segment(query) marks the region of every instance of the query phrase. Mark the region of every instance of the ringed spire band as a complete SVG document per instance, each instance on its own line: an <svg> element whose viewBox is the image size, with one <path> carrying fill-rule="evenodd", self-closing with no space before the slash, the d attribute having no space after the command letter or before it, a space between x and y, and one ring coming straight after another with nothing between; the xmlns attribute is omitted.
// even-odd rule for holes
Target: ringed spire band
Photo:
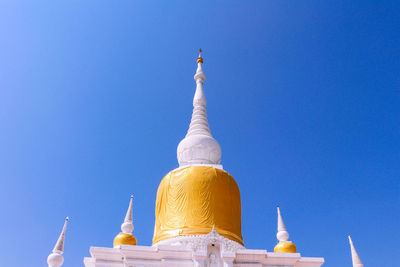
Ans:
<svg viewBox="0 0 400 267"><path fill-rule="evenodd" d="M220 165L222 152L219 144L213 137L210 130L207 117L206 106L206 99L203 87L203 84L206 78L202 68L203 60L200 48L200 53L197 62L197 69L193 79L196 81L196 89L193 101L193 109L192 116L188 131L184 139L179 144L177 150L177 156L180 167L193 164L208 165L213 165L222 168Z"/></svg>

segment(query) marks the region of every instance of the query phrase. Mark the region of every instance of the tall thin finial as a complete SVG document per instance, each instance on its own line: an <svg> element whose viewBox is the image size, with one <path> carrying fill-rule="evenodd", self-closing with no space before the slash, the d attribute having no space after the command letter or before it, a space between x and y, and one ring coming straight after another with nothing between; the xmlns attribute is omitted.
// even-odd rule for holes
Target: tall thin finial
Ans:
<svg viewBox="0 0 400 267"><path fill-rule="evenodd" d="M289 238L289 234L286 229L286 227L283 220L280 210L279 205L277 208L278 220L278 224L277 231L278 229L277 235L277 239L280 241L287 241Z"/></svg>
<svg viewBox="0 0 400 267"><path fill-rule="evenodd" d="M295 245L290 241L288 241L289 237L289 234L286 229L280 210L279 205L277 208L278 221L277 219L277 234L276 236L279 242L275 247L274 250L275 253L296 253L297 249Z"/></svg>
<svg viewBox="0 0 400 267"><path fill-rule="evenodd" d="M197 59L197 63L203 63L203 59L201 53L202 53L202 49L200 47L199 51L199 55Z"/></svg>
<svg viewBox="0 0 400 267"><path fill-rule="evenodd" d="M207 117L206 106L207 102L203 87L203 84L206 78L203 72L202 67L203 60L201 54L202 50L200 49L200 53L197 62L197 69L194 78L196 85L196 89L193 100L193 107L192 118L186 136L179 144L177 150L177 156L180 167L194 165L198 164L215 166L221 168L221 156L222 152L219 144L213 137L210 130Z"/></svg>
<svg viewBox="0 0 400 267"><path fill-rule="evenodd" d="M132 233L134 229L133 222L132 205L133 199L133 195L131 195L131 196L128 209L123 224L122 222L121 228L122 232L117 235L114 239L113 246L117 247L121 245L137 245L137 241L135 237L132 234Z"/></svg>
<svg viewBox="0 0 400 267"><path fill-rule="evenodd" d="M351 236L350 235L348 236L351 249L351 251L353 267L362 267L364 266L354 246Z"/></svg>
<svg viewBox="0 0 400 267"><path fill-rule="evenodd" d="M133 199L133 195L131 195L131 197L128 209L123 223L121 226L121 229L123 233L131 234L132 233L134 228L133 223L132 205Z"/></svg>
<svg viewBox="0 0 400 267"><path fill-rule="evenodd" d="M58 239L54 248L53 247L52 253L48 256L47 261L49 267L58 267L62 265L64 260L63 256L62 255L64 251L65 232L69 218L70 217L66 217L64 225L62 229L62 231Z"/></svg>

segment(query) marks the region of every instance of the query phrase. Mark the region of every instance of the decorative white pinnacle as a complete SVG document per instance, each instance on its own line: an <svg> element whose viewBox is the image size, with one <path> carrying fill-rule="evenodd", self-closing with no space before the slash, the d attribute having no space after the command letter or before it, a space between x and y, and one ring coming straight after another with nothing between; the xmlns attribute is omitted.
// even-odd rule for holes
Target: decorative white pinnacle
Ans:
<svg viewBox="0 0 400 267"><path fill-rule="evenodd" d="M62 265L64 260L63 256L62 255L64 251L64 247L65 233L67 225L67 223L69 219L70 218L66 217L64 225L61 233L53 250L52 249L52 253L48 256L47 261L49 267L58 267Z"/></svg>
<svg viewBox="0 0 400 267"><path fill-rule="evenodd" d="M216 165L219 165L221 161L221 149L219 143L212 137L207 118L206 105L206 99L203 88L203 84L205 80L205 76L202 69L203 60L200 53L199 57L197 61L198 66L194 79L196 82L196 90L193 101L193 110L191 122L187 133L184 139L178 144L177 154L179 165L183 166L195 164Z"/></svg>
<svg viewBox="0 0 400 267"><path fill-rule="evenodd" d="M212 229L210 233L214 234L217 233L214 225L213 225Z"/></svg>
<svg viewBox="0 0 400 267"><path fill-rule="evenodd" d="M282 218L281 213L279 207L277 207L278 221L278 231L276 236L279 241L288 241L289 237L289 233L287 232L286 227Z"/></svg>
<svg viewBox="0 0 400 267"><path fill-rule="evenodd" d="M123 233L130 234L132 233L134 229L133 222L132 207L133 195L131 195L131 197L128 209L123 223L121 226L121 229Z"/></svg>
<svg viewBox="0 0 400 267"><path fill-rule="evenodd" d="M353 267L362 267L364 266L354 246L351 236L348 236L351 249L351 251Z"/></svg>

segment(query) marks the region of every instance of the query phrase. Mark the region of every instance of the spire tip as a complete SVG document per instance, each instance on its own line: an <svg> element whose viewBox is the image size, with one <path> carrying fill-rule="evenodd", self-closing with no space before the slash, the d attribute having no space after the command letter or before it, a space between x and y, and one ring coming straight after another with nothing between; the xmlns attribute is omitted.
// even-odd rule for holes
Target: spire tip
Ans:
<svg viewBox="0 0 400 267"><path fill-rule="evenodd" d="M351 252L353 267L362 267L364 266L356 250L351 237L349 234L349 240Z"/></svg>
<svg viewBox="0 0 400 267"><path fill-rule="evenodd" d="M131 234L132 233L134 228L133 225L133 218L132 209L133 195L131 195L131 196L128 209L126 213L126 215L124 221L121 226L121 229L123 233Z"/></svg>
<svg viewBox="0 0 400 267"><path fill-rule="evenodd" d="M202 49L200 47L199 51L199 55L197 59L197 63L203 63L203 59L201 53L202 53Z"/></svg>

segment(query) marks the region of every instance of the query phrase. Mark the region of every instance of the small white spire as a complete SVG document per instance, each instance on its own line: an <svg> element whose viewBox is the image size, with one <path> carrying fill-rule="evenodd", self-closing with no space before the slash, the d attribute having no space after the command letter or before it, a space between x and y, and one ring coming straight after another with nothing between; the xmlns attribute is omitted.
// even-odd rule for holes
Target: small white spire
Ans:
<svg viewBox="0 0 400 267"><path fill-rule="evenodd" d="M123 223L121 226L121 229L123 233L130 234L133 232L134 228L133 223L132 206L133 199L133 195L131 195L131 197L128 209Z"/></svg>
<svg viewBox="0 0 400 267"><path fill-rule="evenodd" d="M61 233L54 248L53 247L52 253L48 256L47 261L49 267L58 267L62 265L64 260L63 256L62 255L64 251L65 232L69 218L67 216Z"/></svg>
<svg viewBox="0 0 400 267"><path fill-rule="evenodd" d="M276 236L279 241L288 241L289 237L289 233L287 232L286 227L284 223L283 218L282 218L279 206L277 207L278 221L278 225L277 229L278 231Z"/></svg>
<svg viewBox="0 0 400 267"><path fill-rule="evenodd" d="M348 236L351 249L351 251L353 267L362 267L364 266L354 246L351 236L350 235Z"/></svg>
<svg viewBox="0 0 400 267"><path fill-rule="evenodd" d="M220 146L216 140L212 136L207 119L206 104L206 99L203 88L203 84L205 80L205 76L202 69L203 59L201 55L201 48L197 63L197 70L194 79L196 82L196 89L193 101L193 110L191 122L187 133L184 139L178 144L177 154L179 165L183 166L195 164L216 165L219 165L221 161L221 154L222 154Z"/></svg>
<svg viewBox="0 0 400 267"><path fill-rule="evenodd" d="M210 233L215 234L216 232L216 231L214 224Z"/></svg>

